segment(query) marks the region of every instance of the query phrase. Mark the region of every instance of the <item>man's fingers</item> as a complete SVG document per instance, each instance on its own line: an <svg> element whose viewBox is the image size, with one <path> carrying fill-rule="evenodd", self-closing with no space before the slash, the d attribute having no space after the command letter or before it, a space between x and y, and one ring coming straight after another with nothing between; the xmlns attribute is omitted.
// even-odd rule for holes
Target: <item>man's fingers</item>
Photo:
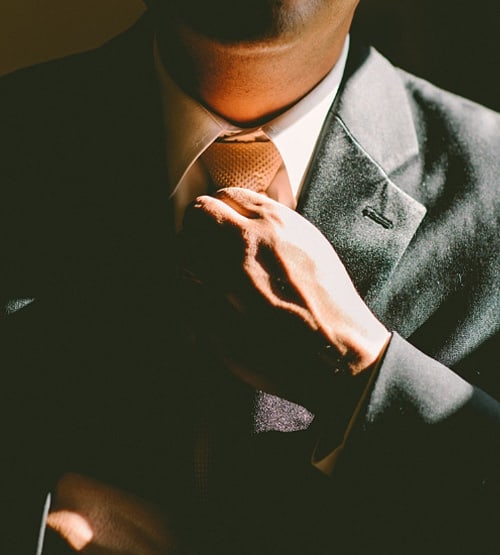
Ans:
<svg viewBox="0 0 500 555"><path fill-rule="evenodd" d="M201 196L196 199L195 203L186 210L186 215L184 223L184 227L189 225L201 215L205 215L210 216L210 219L218 224L230 224L239 227L244 226L247 222L248 218L252 217L250 211L242 209L237 209L238 204L235 202L228 202L223 199L223 195L215 197L205 195Z"/></svg>
<svg viewBox="0 0 500 555"><path fill-rule="evenodd" d="M70 546L78 551L82 550L94 540L94 532L88 520L82 515L76 512L67 510L58 510L50 513L47 519L47 525L58 533L68 542Z"/></svg>
<svg viewBox="0 0 500 555"><path fill-rule="evenodd" d="M236 187L229 187L217 191L215 197L223 202L245 217L250 219L254 219L262 217L263 210L265 207L275 203L271 199L264 194L255 192L247 189Z"/></svg>
<svg viewBox="0 0 500 555"><path fill-rule="evenodd" d="M103 554L165 555L175 551L177 540L170 527L167 518L154 506L126 492L88 477L75 474L67 474L61 478L56 489L54 507L47 519L47 524L68 542L73 549L94 554Z"/></svg>
<svg viewBox="0 0 500 555"><path fill-rule="evenodd" d="M262 193L258 193L250 190L236 187L230 187L218 190L213 196L202 196L198 198L194 206L206 212L219 221L226 221L243 224L246 219L257 219L263 216L264 211L272 207L280 209L283 207ZM243 219L239 218L240 215Z"/></svg>

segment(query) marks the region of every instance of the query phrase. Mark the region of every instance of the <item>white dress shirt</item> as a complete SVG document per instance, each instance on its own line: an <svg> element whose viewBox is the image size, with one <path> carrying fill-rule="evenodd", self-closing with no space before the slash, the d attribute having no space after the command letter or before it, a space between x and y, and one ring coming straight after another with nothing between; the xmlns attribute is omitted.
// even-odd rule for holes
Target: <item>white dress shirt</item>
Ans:
<svg viewBox="0 0 500 555"><path fill-rule="evenodd" d="M168 176L175 207L176 227L180 228L184 211L187 205L199 195L206 193L209 181L208 174L199 157L216 138L227 136L247 138L257 133L264 134L274 143L280 154L284 164L276 176L277 180L286 181L294 199L298 199L323 124L337 93L344 73L349 47L349 37L347 37L340 58L334 67L320 83L298 102L285 112L259 127L242 129L225 120L183 92L169 76L161 63L157 48L155 48L155 60L162 93L164 120L167 150L166 155Z"/></svg>

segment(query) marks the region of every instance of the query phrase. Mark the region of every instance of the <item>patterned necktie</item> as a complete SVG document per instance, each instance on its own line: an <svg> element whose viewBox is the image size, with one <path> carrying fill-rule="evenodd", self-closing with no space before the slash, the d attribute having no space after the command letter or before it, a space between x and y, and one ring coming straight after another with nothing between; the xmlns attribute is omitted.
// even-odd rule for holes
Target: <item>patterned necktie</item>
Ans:
<svg viewBox="0 0 500 555"><path fill-rule="evenodd" d="M215 141L205 152L201 157L210 175L212 182L216 189L235 186L250 189L257 192L265 192L275 177L282 163L281 157L277 149L270 140L257 140L251 142L221 141Z"/></svg>
<svg viewBox="0 0 500 555"><path fill-rule="evenodd" d="M283 179L275 179L282 165L282 158L274 144L265 137L260 136L257 140L247 141L229 141L217 140L200 156L210 176L212 190L228 187L242 187L261 193L267 192L269 196L291 208L295 208L295 201L287 176ZM214 421L209 410L197 428L195 435L193 470L193 490L195 497L202 499L210 497L212 468L217 465L217 461L220 456L218 449L219 442L225 445L228 439L224 435L224 423L219 420ZM277 425L281 429L304 429L304 412L311 420L311 415L304 409L286 401L263 393L257 393L258 401L256 405L255 424L256 431L275 430ZM300 413L300 425L297 424L297 413Z"/></svg>

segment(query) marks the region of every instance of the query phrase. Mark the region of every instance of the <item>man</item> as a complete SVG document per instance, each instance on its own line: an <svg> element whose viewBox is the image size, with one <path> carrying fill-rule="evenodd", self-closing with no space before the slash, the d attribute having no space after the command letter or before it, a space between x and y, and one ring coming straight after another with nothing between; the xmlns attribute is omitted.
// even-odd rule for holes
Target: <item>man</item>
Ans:
<svg viewBox="0 0 500 555"><path fill-rule="evenodd" d="M49 524L66 542L49 531L44 553L70 549L91 553L458 553L493 553L496 547L500 408L493 345L498 319L495 193L500 132L498 116L399 71L348 35L356 0L268 1L242 6L227 2L157 2L153 29L148 18L100 50L15 74L2 82L2 258L4 406L6 548L11 553L33 551L44 498L52 490ZM236 160L249 144L260 152L249 188L235 187L214 151ZM271 184L264 180L272 164Z"/></svg>

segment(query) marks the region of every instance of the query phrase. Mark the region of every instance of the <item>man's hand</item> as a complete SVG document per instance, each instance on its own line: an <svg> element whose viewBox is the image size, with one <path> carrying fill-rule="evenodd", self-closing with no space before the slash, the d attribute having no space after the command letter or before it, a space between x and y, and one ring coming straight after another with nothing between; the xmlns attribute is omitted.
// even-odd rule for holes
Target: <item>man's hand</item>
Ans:
<svg viewBox="0 0 500 555"><path fill-rule="evenodd" d="M103 483L77 474L65 474L58 483L52 508L47 521L48 526L60 534L75 551L91 555L164 555L179 553L176 541L165 517L156 508L133 496Z"/></svg>
<svg viewBox="0 0 500 555"><path fill-rule="evenodd" d="M218 353L230 369L252 385L314 408L334 372L314 363L326 345L330 346L331 360L337 358L338 366L354 377L373 366L391 335L369 310L357 293L345 268L331 245L315 227L297 213L261 194L238 188L229 188L218 191L215 197L202 196L187 210L180 238L180 252L183 274L194 286L188 289L190 313L199 336Z"/></svg>

